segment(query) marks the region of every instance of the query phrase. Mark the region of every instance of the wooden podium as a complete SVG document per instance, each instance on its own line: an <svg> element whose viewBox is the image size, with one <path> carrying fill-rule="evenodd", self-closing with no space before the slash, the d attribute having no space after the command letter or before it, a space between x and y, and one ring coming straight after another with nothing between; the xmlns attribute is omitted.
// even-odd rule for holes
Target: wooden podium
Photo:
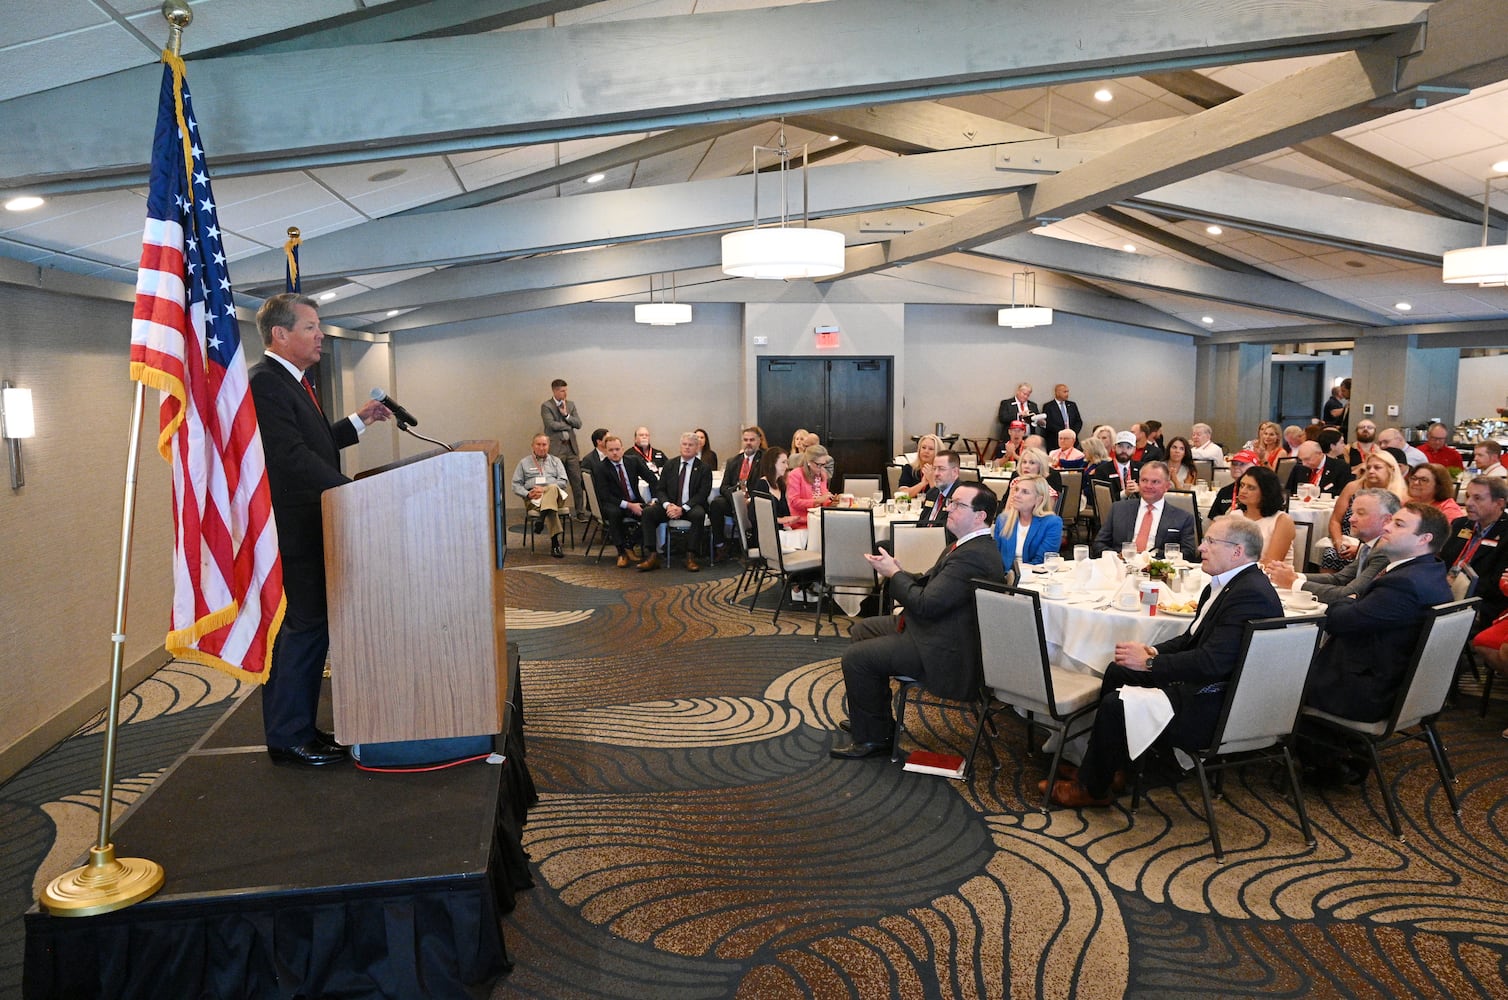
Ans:
<svg viewBox="0 0 1508 1000"><path fill-rule="evenodd" d="M497 441L459 441L450 453L438 449L372 470L356 481L327 491L322 496L335 735L342 744L369 743L494 734L502 730L507 692L503 573L496 565L493 468L499 452Z"/></svg>

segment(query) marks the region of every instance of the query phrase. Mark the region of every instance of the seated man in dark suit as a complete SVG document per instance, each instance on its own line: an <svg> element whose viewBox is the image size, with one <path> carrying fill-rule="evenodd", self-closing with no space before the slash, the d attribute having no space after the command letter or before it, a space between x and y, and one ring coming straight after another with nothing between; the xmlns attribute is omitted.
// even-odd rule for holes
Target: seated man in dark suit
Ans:
<svg viewBox="0 0 1508 1000"><path fill-rule="evenodd" d="M1381 721L1391 709L1417 641L1422 620L1429 607L1453 600L1443 564L1436 557L1449 529L1444 515L1430 504L1412 502L1404 505L1391 519L1377 545L1392 560L1358 596L1329 606L1325 621L1326 639L1316 658L1306 705L1328 713L1361 722Z"/></svg>
<svg viewBox="0 0 1508 1000"><path fill-rule="evenodd" d="M1119 500L1129 492L1134 493L1141 464L1132 458L1135 445L1135 435L1124 431L1117 434L1114 441L1114 453L1108 460L1095 464L1088 469L1086 479L1090 481L1099 480L1110 484L1113 500Z"/></svg>
<svg viewBox="0 0 1508 1000"><path fill-rule="evenodd" d="M1482 600L1477 619L1478 625L1487 625L1508 609L1508 595L1504 594L1503 585L1508 576L1508 495L1508 479L1476 477L1467 485L1465 501L1466 517L1457 519L1451 526L1450 533L1441 552L1441 558L1448 570L1448 578L1453 581L1469 567L1476 580L1472 593Z"/></svg>
<svg viewBox="0 0 1508 1000"><path fill-rule="evenodd" d="M915 677L935 696L962 700L975 697L981 690L982 672L975 635L974 579L1004 583L1003 564L989 531L998 509L998 498L987 488L975 483L959 483L947 503L948 527L959 540L942 554L927 573L917 577L901 569L889 553L865 557L886 582L887 593L904 609L900 616L869 617L854 623L850 633L852 644L841 657L850 717L850 742L832 747L831 756L845 760L890 753L894 733L890 681L895 676Z"/></svg>
<svg viewBox="0 0 1508 1000"><path fill-rule="evenodd" d="M946 525L948 521L945 500L950 496L958 482L961 463L959 455L953 450L938 452L934 459L934 481L936 485L924 493L918 512L916 524L920 526ZM948 533L949 541L953 541L952 534Z"/></svg>
<svg viewBox="0 0 1508 1000"><path fill-rule="evenodd" d="M1093 543L1093 555L1097 557L1107 550L1119 552L1124 543L1133 542L1138 552L1154 551L1160 554L1167 544L1176 544L1190 561L1197 559L1196 527L1192 514L1165 502L1165 495L1171 484L1171 477L1167 465L1159 460L1142 464L1139 473L1139 497L1121 500L1113 505Z"/></svg>
<svg viewBox="0 0 1508 1000"><path fill-rule="evenodd" d="M750 425L741 431L741 450L726 462L719 489L708 505L711 518L711 535L715 549L720 549L724 546L726 520L733 517L732 495L736 492L742 491L747 494L754 481L758 479L762 451L760 447L761 431L757 426Z"/></svg>
<svg viewBox="0 0 1508 1000"><path fill-rule="evenodd" d="M1289 497L1298 497L1300 485L1309 484L1317 486L1320 492L1338 496L1353 477L1349 466L1343 459L1327 458L1321 445L1313 441L1305 441L1299 446L1297 454L1298 460L1291 471L1286 486Z"/></svg>
<svg viewBox="0 0 1508 1000"><path fill-rule="evenodd" d="M685 566L691 572L701 570L694 554L700 549L706 534L705 525L711 485L711 470L698 456L701 446L698 436L693 431L681 434L679 456L665 464L655 489L653 501L644 509L642 524L646 550L652 545L660 528L671 520L684 519L690 524ZM646 552L646 559L637 565L640 571L649 571L659 568L661 564L658 549Z"/></svg>
<svg viewBox="0 0 1508 1000"><path fill-rule="evenodd" d="M1306 575L1295 572L1292 566L1282 560L1269 560L1262 566L1278 589L1300 589L1314 594L1322 604L1330 605L1361 593L1371 581L1391 560L1377 545L1382 533L1401 505L1396 495L1385 489L1369 488L1357 491L1351 502L1351 533L1361 544L1356 556L1336 572Z"/></svg>
<svg viewBox="0 0 1508 1000"><path fill-rule="evenodd" d="M622 439L609 433L603 440L605 458L600 467L602 475L596 483L599 505L607 525L608 532L618 552L617 566L624 569L631 565L625 531L625 520L642 518L644 510L638 489L638 481L642 480L652 486L658 484L658 478L637 453L624 451Z"/></svg>
<svg viewBox="0 0 1508 1000"><path fill-rule="evenodd" d="M1213 578L1200 597L1196 617L1189 631L1152 647L1138 642L1116 644L1115 662L1108 666L1102 684L1100 705L1081 767L1053 785L1052 802L1071 808L1108 805L1125 782L1124 772L1132 761L1127 744L1126 719L1121 690L1126 687L1157 688L1165 694L1175 713L1157 739L1177 748L1196 749L1209 745L1225 698L1225 683L1238 664L1246 623L1283 614L1277 593L1256 563L1264 544L1258 526L1240 516L1226 516L1212 523L1200 546L1203 570ZM1046 792L1045 780L1038 787Z"/></svg>

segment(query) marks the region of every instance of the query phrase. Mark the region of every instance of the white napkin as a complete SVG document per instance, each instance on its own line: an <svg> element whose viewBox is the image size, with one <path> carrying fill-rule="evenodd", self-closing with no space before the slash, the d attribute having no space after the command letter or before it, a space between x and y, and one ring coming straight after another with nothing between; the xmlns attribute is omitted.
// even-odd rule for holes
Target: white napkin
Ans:
<svg viewBox="0 0 1508 1000"><path fill-rule="evenodd" d="M1174 714L1170 701L1161 689L1126 686L1119 689L1124 711L1128 752L1132 760L1139 758L1150 746L1171 720Z"/></svg>
<svg viewBox="0 0 1508 1000"><path fill-rule="evenodd" d="M1116 555L1107 551L1095 562L1090 589L1101 590L1111 590L1118 587L1126 575L1126 568Z"/></svg>

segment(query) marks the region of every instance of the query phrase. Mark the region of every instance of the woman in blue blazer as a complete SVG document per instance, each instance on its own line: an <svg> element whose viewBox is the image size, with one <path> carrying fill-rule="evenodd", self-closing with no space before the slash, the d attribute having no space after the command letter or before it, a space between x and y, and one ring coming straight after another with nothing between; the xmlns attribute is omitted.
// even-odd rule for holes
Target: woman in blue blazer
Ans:
<svg viewBox="0 0 1508 1000"><path fill-rule="evenodd" d="M1015 477L1010 486L1007 500L993 527L992 534L1000 551L1003 565L1007 573L1011 572L1018 562L1025 564L1042 564L1046 554L1059 551L1062 539L1062 519L1053 512L1054 504L1052 489L1046 479L1038 474Z"/></svg>

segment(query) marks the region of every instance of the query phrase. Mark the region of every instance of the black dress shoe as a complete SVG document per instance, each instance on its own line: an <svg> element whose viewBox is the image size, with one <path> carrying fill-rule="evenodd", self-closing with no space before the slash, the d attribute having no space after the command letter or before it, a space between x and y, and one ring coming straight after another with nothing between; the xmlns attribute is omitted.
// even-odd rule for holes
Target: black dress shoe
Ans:
<svg viewBox="0 0 1508 1000"><path fill-rule="evenodd" d="M338 742L333 732L320 729L315 729L316 741L327 747L341 751L345 751L349 749L348 745Z"/></svg>
<svg viewBox="0 0 1508 1000"><path fill-rule="evenodd" d="M302 746L281 748L268 746L268 753L273 763L279 765L313 767L343 762L349 757L346 750L326 745L316 737Z"/></svg>
<svg viewBox="0 0 1508 1000"><path fill-rule="evenodd" d="M839 729L846 733L851 732L851 721L846 719L840 721L838 724Z"/></svg>
<svg viewBox="0 0 1508 1000"><path fill-rule="evenodd" d="M551 556L558 559L564 557L564 551L559 537L552 538L551 549Z"/></svg>
<svg viewBox="0 0 1508 1000"><path fill-rule="evenodd" d="M852 741L846 744L836 745L829 750L830 757L838 759L854 760L883 755L889 755L892 750L892 742L864 742Z"/></svg>

